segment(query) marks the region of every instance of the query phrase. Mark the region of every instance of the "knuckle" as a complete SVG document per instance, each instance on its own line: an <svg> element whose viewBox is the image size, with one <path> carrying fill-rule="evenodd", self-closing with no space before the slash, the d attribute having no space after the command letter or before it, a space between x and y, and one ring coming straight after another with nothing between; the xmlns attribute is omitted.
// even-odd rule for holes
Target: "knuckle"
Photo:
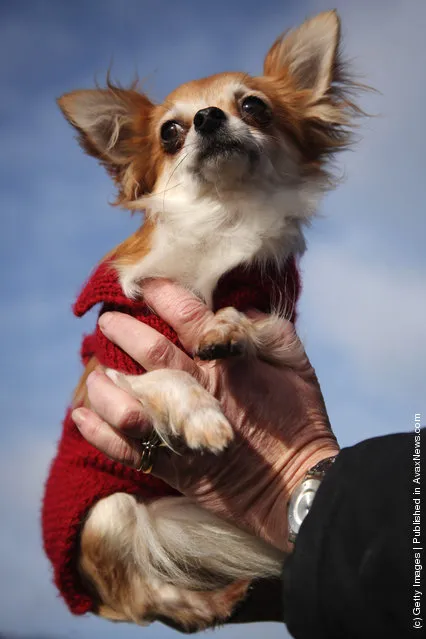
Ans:
<svg viewBox="0 0 426 639"><path fill-rule="evenodd" d="M88 418L84 424L84 436L91 444L95 445L97 441L102 433L101 430L101 425L100 421L92 418Z"/></svg>
<svg viewBox="0 0 426 639"><path fill-rule="evenodd" d="M195 299L187 299L178 304L176 310L176 316L177 320L180 324L184 325L188 323L194 323L198 324L202 322L205 318L206 314L206 309L199 300Z"/></svg>
<svg viewBox="0 0 426 639"><path fill-rule="evenodd" d="M134 429L141 426L143 422L143 418L141 412L137 407L131 406L125 406L122 410L121 415L118 421L118 428L125 431Z"/></svg>
<svg viewBox="0 0 426 639"><path fill-rule="evenodd" d="M159 337L152 343L147 347L146 352L146 359L150 362L162 365L166 365L169 360L171 356L171 346L167 338Z"/></svg>
<svg viewBox="0 0 426 639"><path fill-rule="evenodd" d="M103 441L104 437L105 422L101 418L96 415L92 415L85 423L85 436L91 443L97 447Z"/></svg>
<svg viewBox="0 0 426 639"><path fill-rule="evenodd" d="M132 448L125 440L122 440L117 442L112 458L121 463L125 465L135 465L137 462L136 458L137 456L136 452Z"/></svg>

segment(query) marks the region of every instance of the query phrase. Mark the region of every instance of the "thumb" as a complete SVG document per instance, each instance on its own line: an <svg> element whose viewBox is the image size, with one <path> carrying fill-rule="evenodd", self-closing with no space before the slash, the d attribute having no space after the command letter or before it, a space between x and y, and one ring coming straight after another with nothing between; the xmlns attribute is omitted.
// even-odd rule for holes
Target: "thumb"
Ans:
<svg viewBox="0 0 426 639"><path fill-rule="evenodd" d="M163 320L175 330L181 343L187 351L192 352L195 346L197 337L205 323L213 317L213 313L208 308L205 303L185 288L175 283L165 279L152 279L143 283L142 290L145 301Z"/></svg>

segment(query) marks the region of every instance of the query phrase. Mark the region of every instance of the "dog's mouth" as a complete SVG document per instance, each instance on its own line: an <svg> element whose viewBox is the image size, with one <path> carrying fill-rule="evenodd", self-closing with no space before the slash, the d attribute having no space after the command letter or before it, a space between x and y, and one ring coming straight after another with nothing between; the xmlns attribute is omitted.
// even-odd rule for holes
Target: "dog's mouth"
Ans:
<svg viewBox="0 0 426 639"><path fill-rule="evenodd" d="M218 136L212 139L203 140L202 147L200 150L197 158L199 163L212 158L216 158L221 156L225 159L229 158L235 155L247 153L247 148L242 142L229 136L225 137L226 136L220 137Z"/></svg>
<svg viewBox="0 0 426 639"><path fill-rule="evenodd" d="M241 140L228 134L222 133L202 140L193 165L193 171L199 177L205 180L209 181L213 178L225 178L228 174L230 178L236 172L242 175L248 175L252 173L259 160L260 154L258 148L251 144L246 140Z"/></svg>

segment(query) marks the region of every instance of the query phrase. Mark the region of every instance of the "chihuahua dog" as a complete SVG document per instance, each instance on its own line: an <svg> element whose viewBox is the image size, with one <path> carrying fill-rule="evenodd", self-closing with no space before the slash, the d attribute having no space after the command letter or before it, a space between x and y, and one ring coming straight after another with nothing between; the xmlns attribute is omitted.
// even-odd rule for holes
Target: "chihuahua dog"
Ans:
<svg viewBox="0 0 426 639"><path fill-rule="evenodd" d="M329 165L336 152L348 146L354 117L360 113L351 96L356 87L339 58L340 24L335 11L320 14L278 38L266 55L262 77L236 72L219 74L186 83L172 92L162 104L155 104L134 86L127 90L108 82L105 89L71 91L58 100L66 119L76 128L83 149L104 164L118 188L118 204L133 211L144 211L143 226L109 255L109 268L114 270L125 299L138 300L143 279L163 277L176 280L199 295L212 308L214 290L222 277L239 266L263 268L272 262L278 270L305 249L304 228L314 215L322 194L334 184ZM106 618L144 624L158 618L168 618L185 627L202 628L227 619L238 601L243 599L251 579L279 576L284 556L279 550L201 509L183 496L170 496L146 501L121 491L100 498L88 511L80 525L76 562L82 581L96 604L91 609ZM191 449L203 449L219 454L233 440L233 430L216 401L189 374L174 370L158 370L141 375L128 375L109 369L108 376L141 400L156 431L168 444L179 437ZM253 354L278 364L285 363L285 353L277 351L272 336L274 319L255 323L232 307L220 309L199 337L197 356L213 359L236 353L240 356ZM74 406L88 403L84 380L98 362L92 356L76 392Z"/></svg>

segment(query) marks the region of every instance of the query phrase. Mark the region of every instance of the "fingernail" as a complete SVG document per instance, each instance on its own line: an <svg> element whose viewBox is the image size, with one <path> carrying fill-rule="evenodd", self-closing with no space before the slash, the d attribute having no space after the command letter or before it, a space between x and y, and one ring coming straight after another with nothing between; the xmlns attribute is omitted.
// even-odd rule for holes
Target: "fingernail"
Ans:
<svg viewBox="0 0 426 639"><path fill-rule="evenodd" d="M84 424L86 417L86 412L84 408L78 408L73 410L71 416L74 422L76 423L77 427Z"/></svg>
<svg viewBox="0 0 426 639"><path fill-rule="evenodd" d="M91 372L88 376L86 381L86 385L91 385L93 381L100 377L99 376L101 371L96 369L95 370Z"/></svg>
<svg viewBox="0 0 426 639"><path fill-rule="evenodd" d="M110 323L113 318L113 317L112 313L108 312L106 312L101 315L98 320L98 324L100 328L103 332L106 332L106 330Z"/></svg>

